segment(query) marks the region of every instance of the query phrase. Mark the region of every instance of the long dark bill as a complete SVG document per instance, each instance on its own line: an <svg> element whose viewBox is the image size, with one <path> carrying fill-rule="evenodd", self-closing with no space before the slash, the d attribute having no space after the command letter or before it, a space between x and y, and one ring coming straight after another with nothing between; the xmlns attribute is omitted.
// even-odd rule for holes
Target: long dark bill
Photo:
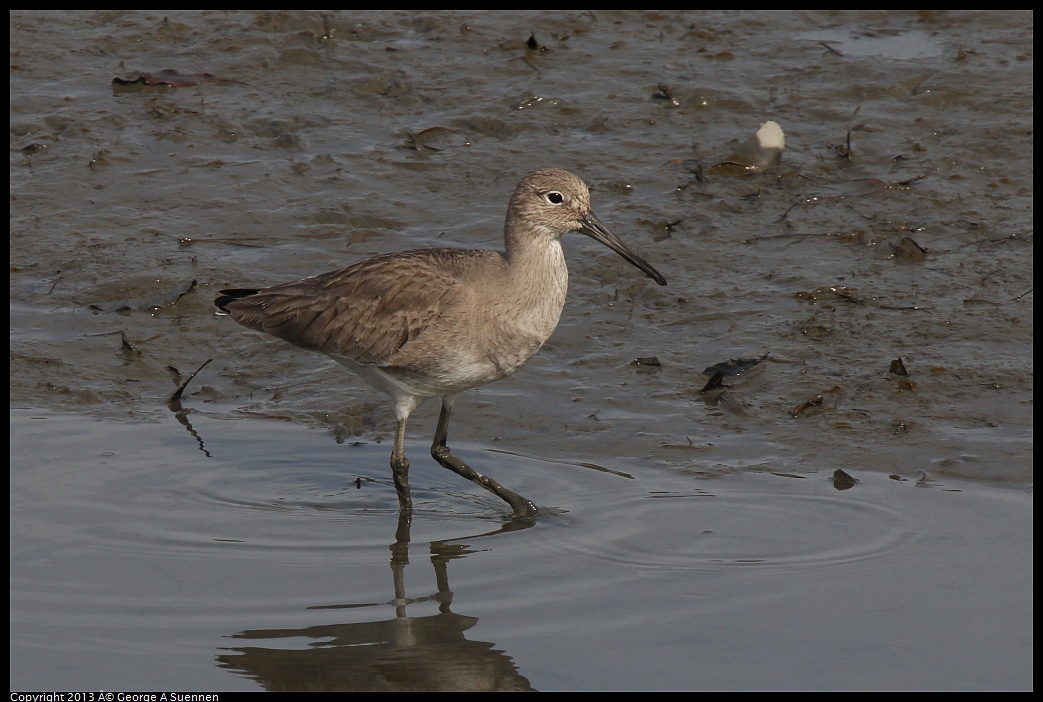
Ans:
<svg viewBox="0 0 1043 702"><path fill-rule="evenodd" d="M610 248L632 264L644 272L661 286L667 285L666 279L652 266L631 250L596 217L592 211L584 219L581 231L596 240Z"/></svg>

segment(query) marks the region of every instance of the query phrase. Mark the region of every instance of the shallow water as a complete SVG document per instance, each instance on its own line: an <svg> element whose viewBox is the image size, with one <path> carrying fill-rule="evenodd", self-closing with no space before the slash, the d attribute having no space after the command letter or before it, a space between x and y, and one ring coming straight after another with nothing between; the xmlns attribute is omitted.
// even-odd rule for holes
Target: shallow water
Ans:
<svg viewBox="0 0 1043 702"><path fill-rule="evenodd" d="M1032 289L1032 14L1011 12L539 13L17 12L11 14L11 153L12 689L248 689L489 686L559 689L802 688L1031 689ZM383 398L323 358L283 347L211 313L217 288L285 281L414 245L498 246L507 197L525 171L549 164L573 170L590 183L598 216L669 279L664 289L585 237L566 238L572 286L560 327L543 351L512 378L460 396L449 439L455 451L546 509L534 528L503 532L503 505L428 460L437 407L418 410L409 434L418 509L410 531L406 613L396 611L390 545L404 551L386 459L394 422ZM787 133L780 173L699 180L694 171L737 147L770 118ZM186 87L112 88L112 78L168 68L217 76ZM710 394L703 370L727 360L768 357ZM455 676L405 679L416 659L462 665ZM188 375L210 357L172 414L170 365ZM401 644L382 650L347 643L390 634ZM842 492L828 479L839 468L861 481ZM887 372L900 357L909 375Z"/></svg>
<svg viewBox="0 0 1043 702"><path fill-rule="evenodd" d="M1031 686L1032 497L1024 492L957 480L920 480L865 471L854 488L839 490L828 474L740 473L708 479L652 469L626 474L623 461L599 467L492 452L465 444L460 454L475 464L493 466L524 494L553 494L547 513L533 528L500 520L497 498L465 489L457 478L429 462L416 461L412 475L416 513L410 529L401 523L381 447L337 445L296 424L246 423L193 416L190 432L173 418L147 426L16 409L11 428L31 449L12 448L12 687L41 689L545 689L816 688L1003 689Z"/></svg>

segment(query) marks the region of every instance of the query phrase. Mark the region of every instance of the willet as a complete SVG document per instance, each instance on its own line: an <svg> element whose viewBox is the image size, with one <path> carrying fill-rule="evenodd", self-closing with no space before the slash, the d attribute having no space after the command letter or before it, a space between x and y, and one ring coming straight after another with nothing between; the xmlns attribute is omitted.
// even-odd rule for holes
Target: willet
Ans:
<svg viewBox="0 0 1043 702"><path fill-rule="evenodd" d="M537 513L534 503L476 471L452 454L447 444L448 425L456 394L511 375L540 349L558 324L566 296L568 272L559 237L577 230L608 246L661 285L667 285L664 277L604 226L591 210L589 190L580 178L564 170L549 168L534 171L522 179L510 199L504 230L505 252L443 248L406 251L380 255L339 270L267 288L223 290L214 303L242 326L272 335L306 349L326 354L393 398L398 421L390 463L402 510L411 509L408 475L409 462L404 451L407 419L427 398L440 397L443 403L430 453L438 463L498 495L521 517Z"/></svg>

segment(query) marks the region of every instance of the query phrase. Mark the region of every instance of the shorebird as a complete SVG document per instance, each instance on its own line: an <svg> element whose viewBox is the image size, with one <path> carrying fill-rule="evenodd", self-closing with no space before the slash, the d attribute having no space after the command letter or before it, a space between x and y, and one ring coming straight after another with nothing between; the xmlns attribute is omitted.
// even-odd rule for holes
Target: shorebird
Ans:
<svg viewBox="0 0 1043 702"><path fill-rule="evenodd" d="M510 505L515 516L534 516L536 504L476 471L452 454L447 444L448 424L457 393L510 376L539 350L554 331L565 303L568 273L560 238L568 232L582 232L609 247L662 286L667 280L612 233L591 211L589 189L579 177L561 169L543 168L524 176L510 199L504 229L505 251L441 248L413 250L380 255L331 272L262 289L222 289L214 304L243 326L272 335L303 348L329 356L393 399L398 423L390 462L401 510L411 509L405 441L407 419L428 398L441 397L441 410L430 453L439 464L493 492Z"/></svg>

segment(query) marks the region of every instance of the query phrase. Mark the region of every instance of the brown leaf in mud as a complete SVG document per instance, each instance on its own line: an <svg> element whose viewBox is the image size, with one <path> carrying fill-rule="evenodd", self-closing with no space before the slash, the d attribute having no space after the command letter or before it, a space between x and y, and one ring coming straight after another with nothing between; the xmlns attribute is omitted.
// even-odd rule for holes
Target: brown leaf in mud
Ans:
<svg viewBox="0 0 1043 702"><path fill-rule="evenodd" d="M891 375L896 387L900 391L916 391L916 384L908 378L908 372L900 356L892 361L887 372Z"/></svg>
<svg viewBox="0 0 1043 702"><path fill-rule="evenodd" d="M831 479L836 490L846 490L854 487L858 480L840 469L836 469Z"/></svg>
<svg viewBox="0 0 1043 702"><path fill-rule="evenodd" d="M927 250L922 247L912 239L908 237L903 237L901 241L893 251L892 258L896 260L902 260L912 262L923 262L926 258Z"/></svg>
<svg viewBox="0 0 1043 702"><path fill-rule="evenodd" d="M723 387L723 380L724 374L720 370L711 375L708 381L700 391L702 393L712 392Z"/></svg>
<svg viewBox="0 0 1043 702"><path fill-rule="evenodd" d="M207 73L189 74L183 74L173 69L164 69L155 73L143 72L136 72L129 74L126 78L116 77L112 81L113 88L160 86L177 88L194 86L206 80L215 79L215 75Z"/></svg>
<svg viewBox="0 0 1043 702"><path fill-rule="evenodd" d="M817 395L807 400L796 407L791 413L795 417L796 417L814 407L822 406L824 399L822 395Z"/></svg>
<svg viewBox="0 0 1043 702"><path fill-rule="evenodd" d="M843 301L855 304L862 304L863 300L857 296L857 289L846 286L823 286L809 292L803 291L794 294L797 299L814 303L834 301Z"/></svg>
<svg viewBox="0 0 1043 702"><path fill-rule="evenodd" d="M532 51L544 52L549 51L549 48L538 41L533 32L528 39L523 40L516 38L504 41L498 44L498 49L509 51L513 51L522 48Z"/></svg>
<svg viewBox="0 0 1043 702"><path fill-rule="evenodd" d="M843 394L843 390L839 386L835 386L823 393L810 398L796 407L791 412L792 417L797 417L815 408L822 407L825 403L825 395L831 395L831 407L835 407L837 401Z"/></svg>
<svg viewBox="0 0 1043 702"><path fill-rule="evenodd" d="M657 90L651 96L653 100L659 100L667 102L671 107L677 107L681 104L674 95L673 90L670 86L664 83L659 83L657 86Z"/></svg>
<svg viewBox="0 0 1043 702"><path fill-rule="evenodd" d="M733 359L724 362L718 363L704 369L703 374L711 378L719 373L722 377L727 376L739 375L767 359L769 354L766 353L758 357L748 357Z"/></svg>
<svg viewBox="0 0 1043 702"><path fill-rule="evenodd" d="M737 376L757 366L770 355L766 353L758 357L742 357L715 364L705 369L702 373L709 378L706 383L699 391L704 401L711 405L720 407L738 416L746 415L745 407L740 399L727 391L727 387L722 380L727 376Z"/></svg>

